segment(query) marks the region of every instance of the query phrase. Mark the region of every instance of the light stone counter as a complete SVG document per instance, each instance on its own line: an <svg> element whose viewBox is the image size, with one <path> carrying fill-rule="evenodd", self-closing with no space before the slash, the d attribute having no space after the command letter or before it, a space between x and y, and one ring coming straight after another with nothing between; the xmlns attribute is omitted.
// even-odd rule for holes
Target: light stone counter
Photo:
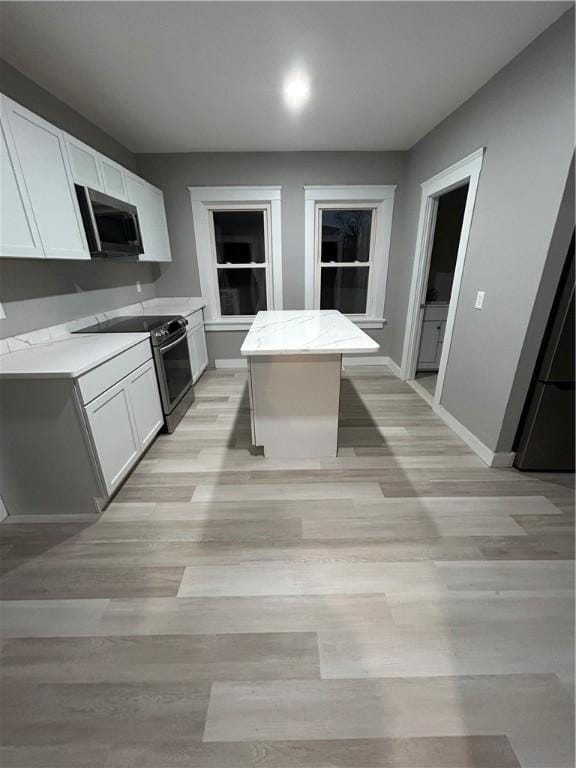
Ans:
<svg viewBox="0 0 576 768"><path fill-rule="evenodd" d="M258 313L241 348L241 353L248 358L252 440L255 446L263 446L265 456L271 458L324 458L336 456L338 445L338 426L342 354L363 354L376 352L380 346L339 311L271 311Z"/></svg>
<svg viewBox="0 0 576 768"><path fill-rule="evenodd" d="M376 352L380 345L370 337L343 314L335 310L297 310L293 311L262 311L258 313L240 350L243 356L268 355L321 354L361 354Z"/></svg>

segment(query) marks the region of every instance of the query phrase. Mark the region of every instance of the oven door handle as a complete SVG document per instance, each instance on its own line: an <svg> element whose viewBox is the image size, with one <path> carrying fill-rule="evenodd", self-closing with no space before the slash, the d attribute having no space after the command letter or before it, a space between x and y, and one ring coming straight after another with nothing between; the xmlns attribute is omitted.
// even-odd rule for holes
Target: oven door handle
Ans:
<svg viewBox="0 0 576 768"><path fill-rule="evenodd" d="M186 338L187 333L184 333L180 336L174 341L168 345L159 347L159 350L161 354L163 354L168 351L174 347Z"/></svg>

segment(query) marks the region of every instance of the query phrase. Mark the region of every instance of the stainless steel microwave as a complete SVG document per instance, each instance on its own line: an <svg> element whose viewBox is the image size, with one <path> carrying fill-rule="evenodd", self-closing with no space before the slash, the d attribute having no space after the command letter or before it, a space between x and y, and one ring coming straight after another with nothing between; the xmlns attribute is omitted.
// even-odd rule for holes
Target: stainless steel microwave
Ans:
<svg viewBox="0 0 576 768"><path fill-rule="evenodd" d="M106 257L136 257L144 251L137 208L133 205L85 186L75 185L76 192L79 204L90 252L93 257L101 256Z"/></svg>

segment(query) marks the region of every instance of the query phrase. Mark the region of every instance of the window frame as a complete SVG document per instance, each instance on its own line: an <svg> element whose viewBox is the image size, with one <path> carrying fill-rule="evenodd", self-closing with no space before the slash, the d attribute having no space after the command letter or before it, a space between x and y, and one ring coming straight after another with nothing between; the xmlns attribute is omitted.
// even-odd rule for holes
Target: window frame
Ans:
<svg viewBox="0 0 576 768"><path fill-rule="evenodd" d="M321 211L325 209L369 209L373 211L371 226L370 261L349 263L350 268L365 266L369 266L366 312L362 314L347 314L346 316L363 328L382 328L385 322L383 315L386 289L394 201L396 185L371 185L365 186L350 185L342 186L305 187L305 309L320 309L321 281L322 269L346 265L341 262L330 267L321 263Z"/></svg>
<svg viewBox="0 0 576 768"><path fill-rule="evenodd" d="M255 315L222 315L218 281L218 267L212 211L264 210L265 262L261 264L219 266L231 269L266 268L266 300L267 310L282 310L282 261L281 238L281 187L241 186L226 187L188 187L191 200L198 266L202 295L207 303L205 310L205 325L207 330L249 330Z"/></svg>

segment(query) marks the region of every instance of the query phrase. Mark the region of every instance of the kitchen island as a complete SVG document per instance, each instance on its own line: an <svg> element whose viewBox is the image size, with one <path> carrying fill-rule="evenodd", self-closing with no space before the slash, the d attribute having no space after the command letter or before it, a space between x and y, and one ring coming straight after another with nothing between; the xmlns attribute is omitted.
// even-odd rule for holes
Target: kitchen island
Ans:
<svg viewBox="0 0 576 768"><path fill-rule="evenodd" d="M375 353L380 346L342 313L335 310L299 310L295 311L262 311L257 314L241 348L241 354L248 358L251 426L253 444L264 448L265 456L271 458L324 458L336 456L338 447L338 425L342 355Z"/></svg>

